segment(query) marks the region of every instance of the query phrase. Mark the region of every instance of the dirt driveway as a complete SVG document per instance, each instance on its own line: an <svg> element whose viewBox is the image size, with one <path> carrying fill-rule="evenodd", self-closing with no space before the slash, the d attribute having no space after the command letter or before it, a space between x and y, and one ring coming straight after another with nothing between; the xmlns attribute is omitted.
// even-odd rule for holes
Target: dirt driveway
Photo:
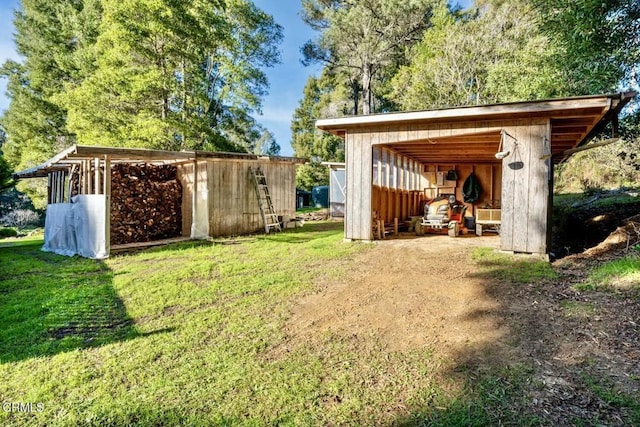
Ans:
<svg viewBox="0 0 640 427"><path fill-rule="evenodd" d="M585 378L596 376L615 383L616 389L638 396L640 392L640 340L637 333L640 320L640 301L605 293L582 293L573 289L571 279L561 273L560 279L544 283L513 284L494 280L469 258L473 248L480 246L499 247L499 236L453 238L433 235L420 238L407 237L378 241L372 250L348 262L346 277L342 280L322 284L319 290L297 301L285 331L294 343L311 340L327 331L368 340L368 336L382 341L390 351L403 351L418 348L431 348L452 366L492 367L527 365L536 371L527 400L531 411L553 424L563 424L569 419L592 419L607 425L619 425L623 417L616 408L595 394L585 383ZM590 308L587 314L566 309L577 306Z"/></svg>
<svg viewBox="0 0 640 427"><path fill-rule="evenodd" d="M486 343L497 343L507 332L506 326L495 312L500 302L487 293L482 279L473 276L478 268L468 261L471 249L478 246L499 247L499 236L478 238L473 236L453 238L447 236L433 235L419 238L408 237L378 241L374 249L355 260L345 281L324 286L319 293L307 296L297 305L290 323L290 331L297 335L310 335L327 330L365 336L374 334L386 344L391 351L437 346L455 351L460 348L484 347Z"/></svg>

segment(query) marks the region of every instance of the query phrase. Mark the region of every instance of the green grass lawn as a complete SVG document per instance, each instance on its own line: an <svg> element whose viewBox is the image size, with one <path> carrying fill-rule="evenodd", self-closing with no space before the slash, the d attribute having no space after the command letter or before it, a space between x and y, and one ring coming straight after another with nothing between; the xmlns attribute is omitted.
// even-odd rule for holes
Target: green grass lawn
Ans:
<svg viewBox="0 0 640 427"><path fill-rule="evenodd" d="M0 411L0 425L343 425L417 424L434 425L486 425L502 420L523 422L511 397L517 395L519 381L527 375L516 368L489 375L474 374L472 383L443 373L443 363L428 349L391 353L370 336L366 341L329 334L289 347L283 327L296 296L315 290L315 283L341 277L354 255L371 249L371 245L344 243L340 223L315 223L286 233L248 237L215 242L191 242L114 256L104 261L62 257L40 251L41 240L0 247L0 401L33 405L32 413Z"/></svg>

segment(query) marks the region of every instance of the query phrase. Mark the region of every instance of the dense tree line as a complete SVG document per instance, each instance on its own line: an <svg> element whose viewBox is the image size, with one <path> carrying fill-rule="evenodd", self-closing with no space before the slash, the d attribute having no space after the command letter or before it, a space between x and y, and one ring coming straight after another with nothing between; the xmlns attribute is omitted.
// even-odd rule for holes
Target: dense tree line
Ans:
<svg viewBox="0 0 640 427"><path fill-rule="evenodd" d="M12 102L0 122L7 136L3 149L5 159L15 168L30 167L73 143L112 146L130 146L169 149L190 149L263 152L271 154L280 151L272 135L254 119L269 85L263 69L281 61L278 47L282 37L282 29L272 18L248 0L193 0L188 2L173 0L22 0L14 19L16 48L24 61L7 61L0 69L0 75L8 79L7 90Z"/></svg>
<svg viewBox="0 0 640 427"><path fill-rule="evenodd" d="M344 150L334 143L335 151L320 150L326 137L316 134L313 123L316 118L395 111L427 109L613 92L621 89L638 87L637 76L640 53L640 0L586 0L577 2L569 0L476 0L471 8L462 10L445 0L302 0L305 21L319 32L317 38L306 43L301 49L307 63L323 64L321 77L312 77L292 121L294 150L298 153L315 152L317 161L340 161ZM299 182L308 186L311 166L299 172ZM324 88L321 93L323 102L317 103L318 91L308 90L310 86ZM625 121L633 121L638 112L637 107L627 115ZM326 180L323 174L316 181ZM316 167L318 174L325 171Z"/></svg>

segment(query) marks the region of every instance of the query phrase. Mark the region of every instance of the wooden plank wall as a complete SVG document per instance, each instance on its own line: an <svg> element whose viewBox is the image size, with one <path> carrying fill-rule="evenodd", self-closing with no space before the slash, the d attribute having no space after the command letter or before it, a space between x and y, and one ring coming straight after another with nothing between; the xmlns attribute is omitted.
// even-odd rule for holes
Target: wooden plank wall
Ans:
<svg viewBox="0 0 640 427"><path fill-rule="evenodd" d="M391 223L396 218L401 221L409 219L409 217L421 214L421 204L424 199L421 183L422 164L414 161L414 160L391 149L374 145L372 148L373 152L373 181L371 210L375 215L386 223ZM389 157L393 157L394 161L389 161Z"/></svg>
<svg viewBox="0 0 640 427"><path fill-rule="evenodd" d="M242 234L263 230L264 226L260 212L254 185L249 170L250 166L260 166L265 175L276 214L295 218L295 164L284 162L262 162L239 160L207 160L207 181L209 197L209 232L212 237Z"/></svg>
<svg viewBox="0 0 640 427"><path fill-rule="evenodd" d="M194 178L193 175L194 163L185 163L177 166L177 177L182 186L182 237L190 237L192 220L193 206Z"/></svg>
<svg viewBox="0 0 640 427"><path fill-rule="evenodd" d="M375 135L371 135L369 129L364 128L356 131L350 131L345 137L346 177L346 192L347 196L345 210L345 238L357 240L372 240L372 234L372 145L377 139Z"/></svg>
<svg viewBox="0 0 640 427"><path fill-rule="evenodd" d="M529 253L547 253L548 212L550 208L549 202L550 180L550 161L540 159L544 154L544 145L542 141L544 137L550 138L550 125L549 120L519 120L515 124L505 127L508 133L517 139L517 145L510 155L503 160L503 193L502 204L501 249L511 251Z"/></svg>
<svg viewBox="0 0 640 427"><path fill-rule="evenodd" d="M242 160L208 159L198 161L198 192L200 196L197 199L198 216L207 215L208 221L208 234L213 237L243 234L264 230L263 222L260 213L254 185L249 172L249 166L260 166L265 174L276 213L284 216L295 217L295 164L286 162L263 162ZM178 175L183 187L183 225L182 232L185 237L190 237L193 206L193 164L187 163L179 166Z"/></svg>
<svg viewBox="0 0 640 427"><path fill-rule="evenodd" d="M424 200L424 193L421 191L416 191L396 189L374 185L372 189L372 211L378 213L378 218L382 220L386 223L392 223L397 217L400 221L410 219L408 217L422 215L421 207Z"/></svg>

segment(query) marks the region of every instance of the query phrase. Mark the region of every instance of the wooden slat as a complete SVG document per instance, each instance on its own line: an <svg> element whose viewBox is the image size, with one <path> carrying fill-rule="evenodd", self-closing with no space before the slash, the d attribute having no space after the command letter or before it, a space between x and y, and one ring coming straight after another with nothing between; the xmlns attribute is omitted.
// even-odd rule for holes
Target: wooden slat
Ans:
<svg viewBox="0 0 640 427"><path fill-rule="evenodd" d="M528 213L529 213L529 187L531 179L531 152L534 142L530 140L531 134L530 120L524 120L519 122L512 135L519 141L516 149L512 150L512 154L506 158L508 168L515 164L523 167L514 170L515 187L513 198L513 243L511 248L501 248L504 250L511 250L519 252L527 252L528 247L529 227Z"/></svg>
<svg viewBox="0 0 640 427"><path fill-rule="evenodd" d="M550 159L543 160L541 159L544 155L544 145L538 142L549 136L550 130L550 126L548 122L533 121L531 125L530 130L531 145L530 154L531 169L530 173L528 193L528 205L529 209L527 214L528 226L528 231L527 246L525 252L530 253L539 253L543 254L547 252L547 227L551 225L547 223L547 213L550 208L548 195L550 190L549 185Z"/></svg>
<svg viewBox="0 0 640 427"><path fill-rule="evenodd" d="M110 254L111 248L111 160L109 155L104 155L104 184L105 206L105 250L107 254Z"/></svg>
<svg viewBox="0 0 640 427"><path fill-rule="evenodd" d="M100 161L98 157L94 158L94 187L93 185L94 190L94 194L100 194Z"/></svg>
<svg viewBox="0 0 640 427"><path fill-rule="evenodd" d="M501 199L502 217L501 231L500 233L502 250L513 250L514 242L514 225L516 221L521 220L521 215L516 219L514 217L516 209L515 206L516 179L516 170L508 166L513 160L512 156L508 156L502 160L502 195ZM506 129L512 134L515 134L517 128L511 127Z"/></svg>

